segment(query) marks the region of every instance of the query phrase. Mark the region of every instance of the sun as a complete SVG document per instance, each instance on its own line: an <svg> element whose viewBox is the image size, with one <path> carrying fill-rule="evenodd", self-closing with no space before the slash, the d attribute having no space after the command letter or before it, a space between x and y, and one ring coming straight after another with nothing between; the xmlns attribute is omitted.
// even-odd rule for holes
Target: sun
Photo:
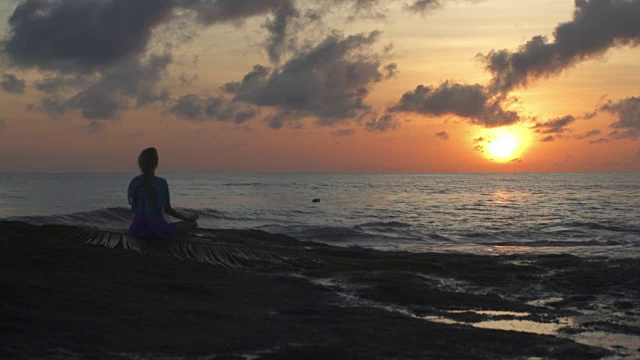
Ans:
<svg viewBox="0 0 640 360"><path fill-rule="evenodd" d="M490 154L494 159L499 160L506 160L511 158L514 154L518 148L518 139L515 135L511 134L505 134L498 137L492 141L487 145L487 149Z"/></svg>
<svg viewBox="0 0 640 360"><path fill-rule="evenodd" d="M483 133L477 133L474 141L478 150L482 152L487 159L496 162L509 162L520 158L526 150L531 141L531 137L530 130L520 126L507 127L492 129L488 131L483 131Z"/></svg>

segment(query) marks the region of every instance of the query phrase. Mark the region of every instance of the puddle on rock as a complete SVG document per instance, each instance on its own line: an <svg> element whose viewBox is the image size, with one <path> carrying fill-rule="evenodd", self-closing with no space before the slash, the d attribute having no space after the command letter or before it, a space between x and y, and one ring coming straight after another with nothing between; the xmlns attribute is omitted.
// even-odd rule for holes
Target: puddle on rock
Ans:
<svg viewBox="0 0 640 360"><path fill-rule="evenodd" d="M634 355L640 357L640 336L636 335L614 333L610 333L602 331L594 331L592 332L585 332L564 336L577 342L580 343L612 350L616 350L621 354L625 353L620 349L622 348L629 350L629 355Z"/></svg>
<svg viewBox="0 0 640 360"><path fill-rule="evenodd" d="M539 307L548 307L548 304L559 302L564 300L564 298L558 297L551 297L553 298L549 298L534 300L526 302L527 305Z"/></svg>
<svg viewBox="0 0 640 360"><path fill-rule="evenodd" d="M569 318L562 318L556 319L556 322L540 322L529 320L515 319L493 320L488 320L477 322L467 322L459 321L442 316L420 316L419 318L430 321L440 323L453 325L453 324L470 326L478 328L496 330L524 332L545 335L556 335L560 329L568 326L572 323ZM451 310L446 312L451 314L472 313L494 317L512 317L523 318L531 315L530 313L506 311L474 310Z"/></svg>
<svg viewBox="0 0 640 360"><path fill-rule="evenodd" d="M485 310L448 310L447 313L458 314L469 313L473 313L483 315L500 317L501 316L526 317L530 315L530 313L522 312L503 311Z"/></svg>
<svg viewBox="0 0 640 360"><path fill-rule="evenodd" d="M546 323L527 320L499 320L483 321L470 324L472 326L478 328L498 330L522 332L544 335L556 335L560 329L569 325L569 318L564 318L562 319L558 319L558 323Z"/></svg>
<svg viewBox="0 0 640 360"><path fill-rule="evenodd" d="M564 329L580 329L585 322L594 321L600 317L595 315L589 316L583 312L581 316L551 318L551 321L545 322L525 319L535 314L524 312L489 310L442 310L446 315L418 315L411 309L395 305L382 303L362 298L355 294L353 286L349 286L339 279L331 278L310 280L315 284L332 289L341 300L339 305L350 307L369 307L397 313L414 318L441 324L470 326L481 329L522 332L543 335L549 335L572 340L587 345L613 350L617 356L621 356L640 359L640 335L613 333L603 331L587 331L570 334L560 331ZM452 315L471 313L488 317L488 319L476 322L457 320L446 316L447 312ZM540 308L548 307L548 303L555 303L564 299L555 297L536 300L527 302L528 305Z"/></svg>

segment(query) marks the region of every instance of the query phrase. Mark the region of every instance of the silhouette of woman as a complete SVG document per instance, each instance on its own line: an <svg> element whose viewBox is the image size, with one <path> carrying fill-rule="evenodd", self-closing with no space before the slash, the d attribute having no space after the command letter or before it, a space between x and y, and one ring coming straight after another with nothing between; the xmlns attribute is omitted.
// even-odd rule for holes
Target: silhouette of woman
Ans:
<svg viewBox="0 0 640 360"><path fill-rule="evenodd" d="M135 215L129 231L132 236L144 238L154 237L159 238L174 238L194 230L198 227L197 220L198 214L186 216L179 213L171 207L168 182L163 178L155 176L155 171L158 165L159 159L157 150L152 147L142 151L138 158L138 163L142 174L132 179L128 188L128 201ZM181 220L176 223L168 223L164 217L164 213Z"/></svg>

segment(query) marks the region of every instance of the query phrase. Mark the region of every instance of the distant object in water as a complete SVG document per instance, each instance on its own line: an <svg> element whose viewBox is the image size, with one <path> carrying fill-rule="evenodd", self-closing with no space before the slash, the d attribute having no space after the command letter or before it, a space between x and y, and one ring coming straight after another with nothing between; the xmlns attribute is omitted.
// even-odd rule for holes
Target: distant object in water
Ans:
<svg viewBox="0 0 640 360"><path fill-rule="evenodd" d="M315 198L311 201L314 203L318 203L322 200L319 198Z"/></svg>

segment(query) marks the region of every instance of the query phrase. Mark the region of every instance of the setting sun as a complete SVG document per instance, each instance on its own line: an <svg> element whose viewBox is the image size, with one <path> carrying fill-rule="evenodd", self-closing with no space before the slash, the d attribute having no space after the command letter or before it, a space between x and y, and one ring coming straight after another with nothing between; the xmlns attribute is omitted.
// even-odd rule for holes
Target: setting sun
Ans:
<svg viewBox="0 0 640 360"><path fill-rule="evenodd" d="M489 160L497 162L509 162L517 159L521 159L531 142L531 135L530 130L522 126L513 126L494 129L481 133L477 133L473 140L476 145L476 150L479 151Z"/></svg>
<svg viewBox="0 0 640 360"><path fill-rule="evenodd" d="M504 135L495 139L487 145L487 149L492 157L498 160L504 160L508 159L513 156L515 152L518 147L518 140L515 135L510 134L508 135Z"/></svg>

